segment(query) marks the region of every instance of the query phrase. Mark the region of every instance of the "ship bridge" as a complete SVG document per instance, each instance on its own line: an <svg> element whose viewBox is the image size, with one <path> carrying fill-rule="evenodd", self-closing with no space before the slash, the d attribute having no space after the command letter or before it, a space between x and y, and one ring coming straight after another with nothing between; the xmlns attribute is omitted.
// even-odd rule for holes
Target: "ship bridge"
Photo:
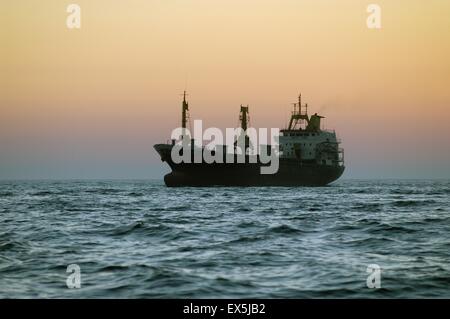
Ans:
<svg viewBox="0 0 450 319"><path fill-rule="evenodd" d="M315 163L323 165L342 166L344 161L343 149L339 147L340 141L337 139L335 131L325 130L321 129L321 121L324 117L316 113L310 116L308 114L308 104L303 105L301 99L300 93L297 103L293 103L293 108L288 127L280 131L281 133L279 141L281 158L297 160L303 163Z"/></svg>

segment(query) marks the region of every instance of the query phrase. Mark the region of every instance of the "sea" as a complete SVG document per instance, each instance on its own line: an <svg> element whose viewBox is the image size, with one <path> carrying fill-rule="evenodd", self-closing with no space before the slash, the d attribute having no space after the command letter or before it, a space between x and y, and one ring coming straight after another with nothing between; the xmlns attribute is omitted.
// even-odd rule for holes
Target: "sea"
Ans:
<svg viewBox="0 0 450 319"><path fill-rule="evenodd" d="M326 187L264 187L244 188L224 187L202 188L167 188L160 180L82 180L50 181L0 181L0 298L450 298L450 180L340 180Z"/></svg>

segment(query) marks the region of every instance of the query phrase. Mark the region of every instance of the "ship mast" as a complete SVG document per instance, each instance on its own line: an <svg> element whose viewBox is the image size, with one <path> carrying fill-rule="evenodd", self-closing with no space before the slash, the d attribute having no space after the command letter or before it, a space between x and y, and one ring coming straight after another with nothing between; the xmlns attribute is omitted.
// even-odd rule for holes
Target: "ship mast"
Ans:
<svg viewBox="0 0 450 319"><path fill-rule="evenodd" d="M185 90L183 94L182 111L182 126L180 126L184 129L186 129L186 127L188 116L189 107L188 109L188 103L186 100L186 92Z"/></svg>
<svg viewBox="0 0 450 319"><path fill-rule="evenodd" d="M308 109L308 105L306 104L303 107L302 103L301 98L301 94L299 94L298 99L298 103L293 103L294 105L294 110L292 113L289 124L288 129L289 130L303 129L301 128L304 123L305 120L307 125L308 123L309 125ZM302 113L302 107L306 110ZM297 105L298 107L298 112L297 109Z"/></svg>
<svg viewBox="0 0 450 319"><path fill-rule="evenodd" d="M301 94L300 92L298 99L299 110L299 114L301 114L302 107L301 100ZM294 114L295 112L295 107L294 109Z"/></svg>
<svg viewBox="0 0 450 319"><path fill-rule="evenodd" d="M245 106L241 105L240 108L240 113L239 117L240 125L242 129L242 133L236 140L234 144L236 148L237 144L237 140L241 138L244 138L244 148L243 152L245 153L248 148L252 148L249 137L248 136L246 131L247 131L250 120L249 113L249 105Z"/></svg>
<svg viewBox="0 0 450 319"><path fill-rule="evenodd" d="M246 106L241 105L240 112L240 116L239 118L241 122L241 128L245 131L247 130L249 121L249 107L248 105Z"/></svg>

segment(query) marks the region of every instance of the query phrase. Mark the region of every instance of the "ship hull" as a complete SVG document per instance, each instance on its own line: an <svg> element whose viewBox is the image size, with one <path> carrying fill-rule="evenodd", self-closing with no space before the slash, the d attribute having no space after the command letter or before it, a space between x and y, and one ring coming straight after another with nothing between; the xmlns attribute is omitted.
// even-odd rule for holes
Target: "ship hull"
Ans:
<svg viewBox="0 0 450 319"><path fill-rule="evenodd" d="M154 146L161 157L162 161L166 161L173 171L164 177L165 184L170 187L198 187L223 186L324 186L338 179L344 172L344 166L339 166L321 165L314 163L301 163L297 160L279 158L279 170L274 174L261 174L261 163L214 163L210 164L206 163L183 163L177 164L172 161L170 156L171 146L166 144L158 144Z"/></svg>

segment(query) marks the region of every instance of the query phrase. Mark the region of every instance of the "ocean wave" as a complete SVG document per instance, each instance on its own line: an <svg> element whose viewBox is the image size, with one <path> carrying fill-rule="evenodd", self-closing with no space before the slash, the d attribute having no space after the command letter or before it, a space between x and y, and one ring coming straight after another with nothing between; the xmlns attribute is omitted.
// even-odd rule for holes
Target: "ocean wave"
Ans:
<svg viewBox="0 0 450 319"><path fill-rule="evenodd" d="M180 211L178 212L188 211L192 208L191 207L190 205L177 205L179 206L174 206L166 208L167 211Z"/></svg>
<svg viewBox="0 0 450 319"><path fill-rule="evenodd" d="M434 200L397 200L393 202L392 201L392 205L396 207L413 207L425 205L435 204L437 202Z"/></svg>
<svg viewBox="0 0 450 319"><path fill-rule="evenodd" d="M270 227L267 231L268 233L279 234L299 234L304 232L294 227L284 224L281 225L275 226Z"/></svg>
<svg viewBox="0 0 450 319"><path fill-rule="evenodd" d="M325 188L216 188L167 189L158 182L104 182L94 181L74 182L69 181L61 183L20 182L3 185L0 194L0 280L11 284L1 285L0 297L18 298L39 297L127 298L132 297L217 297L356 298L438 296L449 297L450 259L450 242L448 234L450 221L448 192L449 182L422 182L344 181L338 185ZM65 288L67 265L74 263L81 267L84 288L77 291ZM372 262L383 267L381 291L366 288L366 266ZM29 289L34 277L39 279L39 291Z"/></svg>
<svg viewBox="0 0 450 319"><path fill-rule="evenodd" d="M313 212L321 211L324 209L320 206L313 206L315 207L311 207L307 208L308 211Z"/></svg>
<svg viewBox="0 0 450 319"><path fill-rule="evenodd" d="M210 193L204 193L199 196L202 198L207 198L215 196L214 195Z"/></svg>
<svg viewBox="0 0 450 319"><path fill-rule="evenodd" d="M127 196L134 197L141 197L145 195L144 193L138 192L131 192L127 194Z"/></svg>
<svg viewBox="0 0 450 319"><path fill-rule="evenodd" d="M0 251L3 250L8 250L16 246L12 241L8 241L2 242L0 240Z"/></svg>
<svg viewBox="0 0 450 319"><path fill-rule="evenodd" d="M243 243L247 243L259 241L267 239L267 236L259 234L255 235L247 235L239 236L238 238L231 240L225 243L228 244Z"/></svg>
<svg viewBox="0 0 450 319"><path fill-rule="evenodd" d="M13 197L15 194L13 192L9 191L0 191L0 197Z"/></svg>
<svg viewBox="0 0 450 319"><path fill-rule="evenodd" d="M241 206L239 207L238 207L234 209L233 208L233 212L250 212L254 210L251 207Z"/></svg>
<svg viewBox="0 0 450 319"><path fill-rule="evenodd" d="M378 223L378 224L374 226L367 229L370 233L379 234L377 233L386 234L390 234L403 233L407 234L414 233L418 232L419 230L408 227L397 225L393 225L385 223Z"/></svg>
<svg viewBox="0 0 450 319"><path fill-rule="evenodd" d="M5 240L0 239L0 251L27 251L30 249L30 245L26 242L21 242L13 239Z"/></svg>
<svg viewBox="0 0 450 319"><path fill-rule="evenodd" d="M139 271L144 270L146 271L151 270L155 270L155 268L156 267L143 264L130 264L128 265L119 264L115 265L105 265L100 267L95 271L104 272L105 272L126 271L132 269Z"/></svg>
<svg viewBox="0 0 450 319"><path fill-rule="evenodd" d="M242 228L252 228L261 226L260 222L256 221L244 221L240 223L235 227Z"/></svg>
<svg viewBox="0 0 450 319"><path fill-rule="evenodd" d="M382 211L383 207L383 204L379 203L358 203L352 206L352 208L353 211L361 211L377 212Z"/></svg>
<svg viewBox="0 0 450 319"><path fill-rule="evenodd" d="M98 189L87 189L83 191L86 193L103 195L111 195L121 193L124 191L120 189L110 188L100 188Z"/></svg>
<svg viewBox="0 0 450 319"><path fill-rule="evenodd" d="M59 195L63 194L59 191L38 191L30 194L31 196L42 197L55 195Z"/></svg>
<svg viewBox="0 0 450 319"><path fill-rule="evenodd" d="M162 211L166 211L167 209L163 207L151 207L153 208L148 208L149 211L153 211L157 212Z"/></svg>
<svg viewBox="0 0 450 319"><path fill-rule="evenodd" d="M437 223L441 223L446 224L450 222L450 216L444 216L442 217L426 217L422 220L424 221L417 221L417 224L423 225L423 223L432 223L436 222Z"/></svg>
<svg viewBox="0 0 450 319"><path fill-rule="evenodd" d="M144 222L142 221L137 221L129 225L120 226L114 229L112 232L113 235L122 235L129 234L138 229L139 229L143 228Z"/></svg>
<svg viewBox="0 0 450 319"><path fill-rule="evenodd" d="M149 235L158 236L162 236L168 234L174 237L178 236L178 232L174 231L172 227L162 224L148 224L143 221L137 221L130 224L117 227L108 233L114 236L120 236L127 235L135 233L141 233Z"/></svg>
<svg viewBox="0 0 450 319"><path fill-rule="evenodd" d="M347 240L342 243L346 244L355 245L362 247L378 247L378 245L382 244L395 242L396 241L391 238L384 236L380 237L374 237L356 238Z"/></svg>

